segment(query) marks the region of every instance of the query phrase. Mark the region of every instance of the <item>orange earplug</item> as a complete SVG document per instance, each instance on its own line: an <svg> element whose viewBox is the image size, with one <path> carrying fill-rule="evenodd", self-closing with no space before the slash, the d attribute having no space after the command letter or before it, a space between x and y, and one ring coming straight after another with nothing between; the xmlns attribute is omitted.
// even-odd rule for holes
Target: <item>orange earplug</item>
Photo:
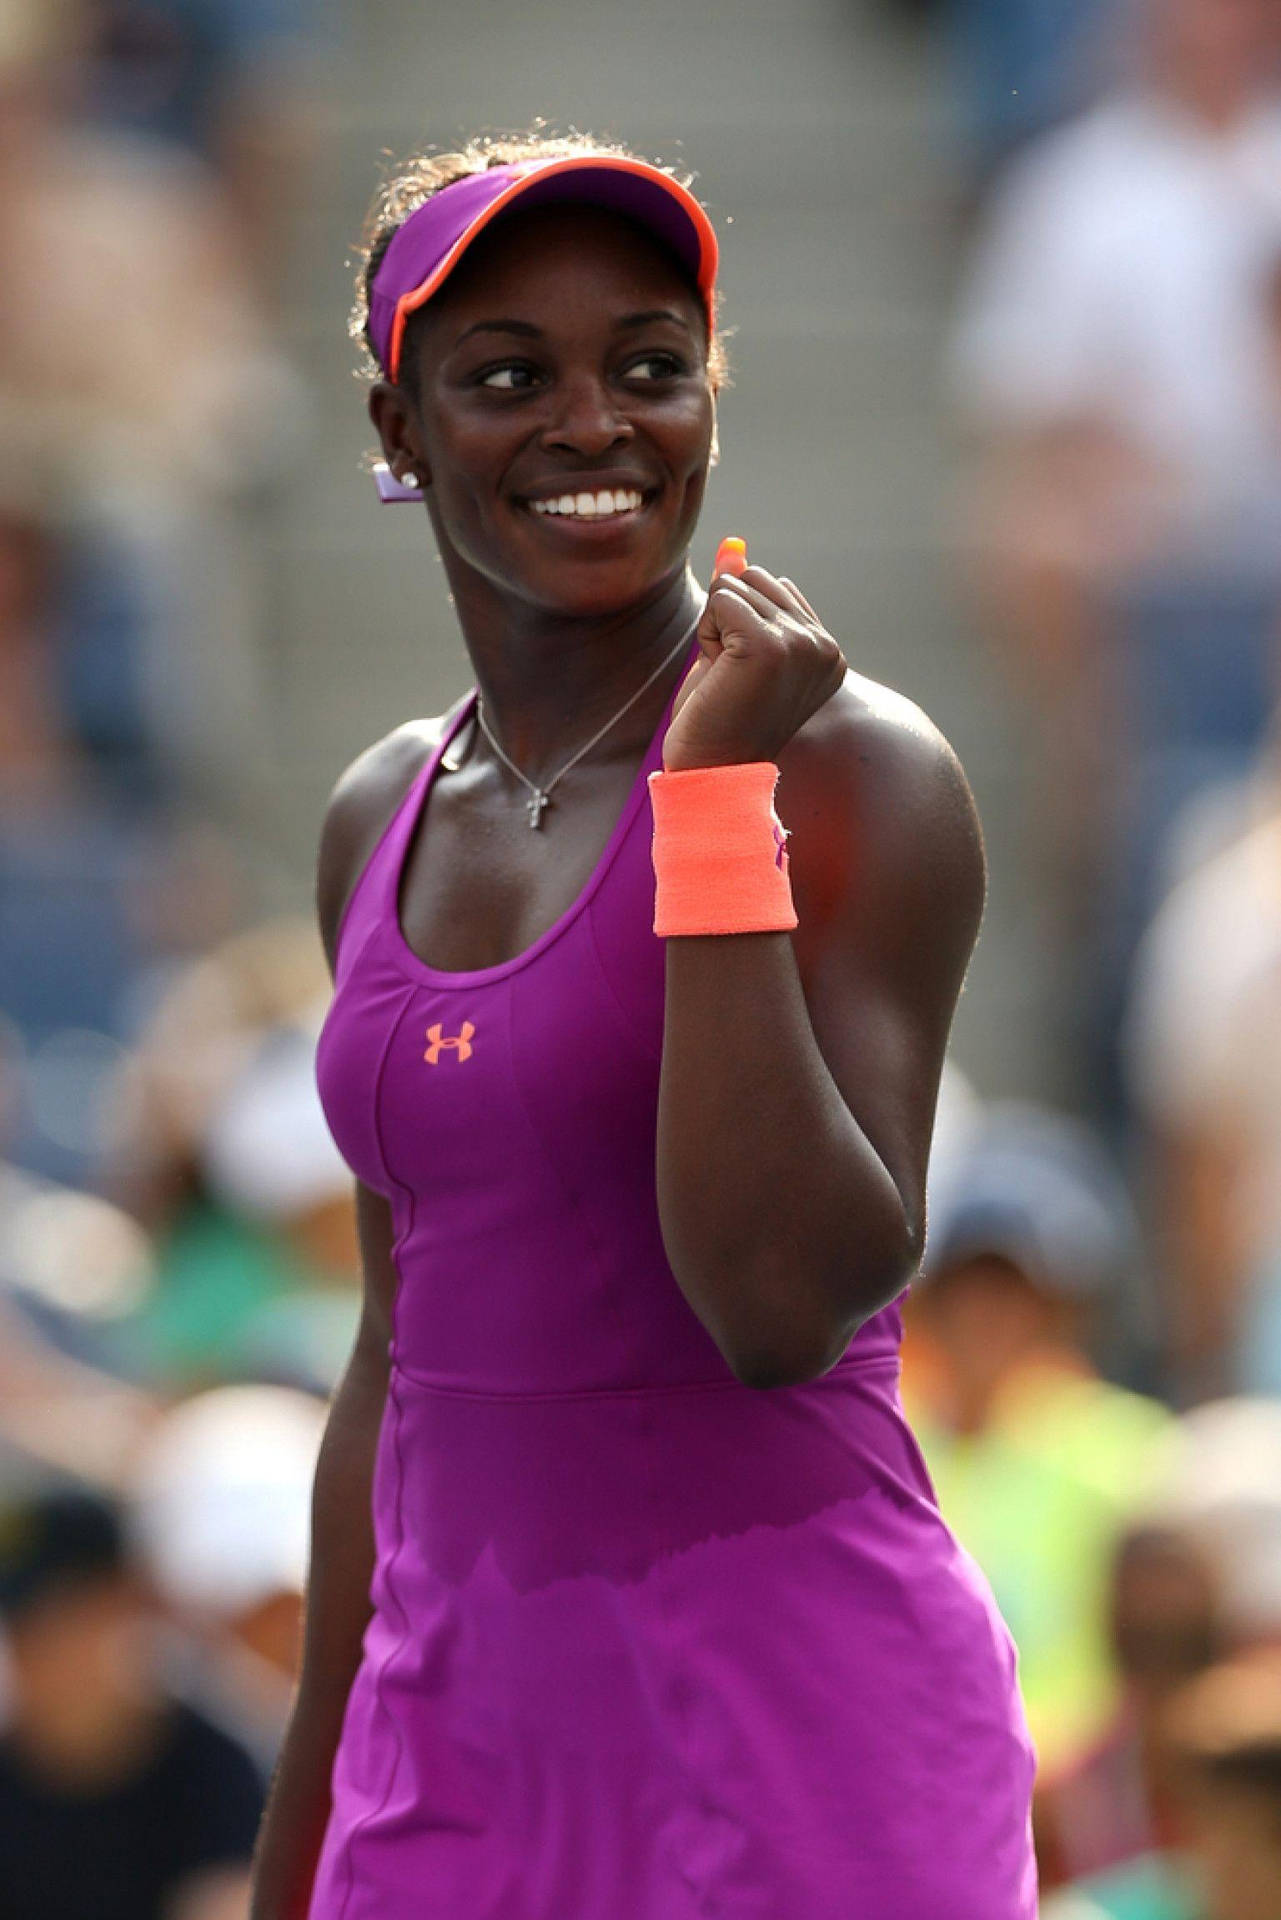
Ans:
<svg viewBox="0 0 1281 1920"><path fill-rule="evenodd" d="M741 576L748 566L746 541L738 537L727 537L721 541L716 553L713 568L713 577L722 574Z"/></svg>

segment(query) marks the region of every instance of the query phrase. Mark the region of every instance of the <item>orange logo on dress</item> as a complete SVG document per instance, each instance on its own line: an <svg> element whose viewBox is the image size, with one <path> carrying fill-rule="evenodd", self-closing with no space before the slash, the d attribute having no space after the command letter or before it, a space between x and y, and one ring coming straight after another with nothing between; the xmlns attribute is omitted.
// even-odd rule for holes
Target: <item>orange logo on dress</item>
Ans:
<svg viewBox="0 0 1281 1920"><path fill-rule="evenodd" d="M426 1064L437 1065L443 1049L456 1049L459 1063L467 1060L473 1052L471 1041L475 1031L474 1023L464 1021L457 1036L443 1036L441 1023L434 1023L427 1030L428 1047L423 1055Z"/></svg>

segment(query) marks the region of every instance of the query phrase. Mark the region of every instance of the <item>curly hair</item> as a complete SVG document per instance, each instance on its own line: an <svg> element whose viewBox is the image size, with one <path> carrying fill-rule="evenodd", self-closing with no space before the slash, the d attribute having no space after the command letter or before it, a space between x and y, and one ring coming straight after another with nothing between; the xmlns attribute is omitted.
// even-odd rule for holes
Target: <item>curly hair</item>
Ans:
<svg viewBox="0 0 1281 1920"><path fill-rule="evenodd" d="M347 329L360 354L359 374L368 380L382 377L369 328L369 304L373 283L389 244L404 221L437 193L456 182L494 168L532 160L570 159L595 155L637 160L643 158L624 145L575 132L564 135L543 134L537 128L523 133L479 136L457 151L435 153L425 149L391 166L368 211L358 249L355 294ZM713 323L708 349L708 372L715 389L728 383L728 361L722 331ZM689 188L692 177L664 167L680 185Z"/></svg>

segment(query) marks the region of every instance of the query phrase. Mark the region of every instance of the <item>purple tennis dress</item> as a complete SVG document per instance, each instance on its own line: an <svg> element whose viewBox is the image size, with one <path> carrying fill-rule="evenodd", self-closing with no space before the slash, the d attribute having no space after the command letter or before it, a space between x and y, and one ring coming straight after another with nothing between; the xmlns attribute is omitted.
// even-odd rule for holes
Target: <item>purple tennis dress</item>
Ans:
<svg viewBox="0 0 1281 1920"><path fill-rule="evenodd" d="M666 714L593 876L573 906L528 951L494 968L444 974L418 959L400 932L397 895L407 848L447 741L472 711L469 700L408 790L362 875L341 925L335 998L320 1042L317 1072L332 1131L356 1175L391 1200L399 1288L373 1494L377 1547L372 1616L345 1717L310 1920L1034 1920L1036 1901L1028 1816L1033 1764L1016 1688L1013 1648L981 1575L947 1532L897 1394L900 1316L893 1306L868 1321L833 1371L812 1384L757 1392L738 1384L670 1273L659 1228L654 1163L664 996L663 944L654 935L647 773L660 764Z"/></svg>

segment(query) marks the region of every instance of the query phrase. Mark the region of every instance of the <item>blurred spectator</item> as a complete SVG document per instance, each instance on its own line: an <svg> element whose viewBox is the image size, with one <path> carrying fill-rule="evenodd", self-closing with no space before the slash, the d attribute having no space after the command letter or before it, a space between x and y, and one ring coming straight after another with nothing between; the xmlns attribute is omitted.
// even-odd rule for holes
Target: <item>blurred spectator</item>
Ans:
<svg viewBox="0 0 1281 1920"><path fill-rule="evenodd" d="M1255 1656L1208 1674L1185 1693L1173 1710L1174 1734L1189 1765L1190 1849L1202 1883L1202 1908L1207 1920L1266 1920L1277 1912L1281 1889L1281 1662Z"/></svg>
<svg viewBox="0 0 1281 1920"><path fill-rule="evenodd" d="M91 497L120 485L163 504L166 487L217 490L236 483L271 453L263 439L281 419L283 367L270 345L246 279L236 235L215 186L199 168L176 155L77 126L71 118L81 15L73 0L9 0L9 33L0 42L0 225L8 258L24 263L21 274L7 276L0 304L0 390L19 420L32 407L68 450L67 476Z"/></svg>
<svg viewBox="0 0 1281 1920"><path fill-rule="evenodd" d="M1170 1707L1168 1740L1180 1763L1184 1837L1180 1849L1150 1856L1114 1873L1087 1880L1071 1892L1045 1902L1043 1920L1274 1920L1281 1908L1281 1661L1258 1655L1210 1670L1185 1688Z"/></svg>
<svg viewBox="0 0 1281 1920"><path fill-rule="evenodd" d="M0 1162L0 1432L9 1443L63 1471L90 1471L108 1485L116 1482L154 1412L149 1397L108 1370L112 1329L137 1304L150 1282L150 1248L136 1223L101 1199L34 1179Z"/></svg>
<svg viewBox="0 0 1281 1920"><path fill-rule="evenodd" d="M1038 730L1033 748L1064 925L1094 949L1096 976L1087 1017L1097 1042L1098 1097L1115 1099L1114 1033L1127 962L1149 909L1161 839L1178 806L1212 779L1240 775L1259 746L1270 709L1281 576L1281 412L1275 283L1281 251L1281 115L1276 90L1281 18L1275 0L1141 0L1135 76L1075 123L1043 141L1010 171L971 269L951 369L960 405L981 447L974 532L982 591Z"/></svg>
<svg viewBox="0 0 1281 1920"><path fill-rule="evenodd" d="M89 1473L105 1485L116 1485L154 1409L148 1397L105 1370L106 1330L137 1307L152 1279L151 1245L138 1223L103 1199L33 1176L10 1163L5 1157L13 1100L15 1051L0 1020L0 1449L70 1472Z"/></svg>
<svg viewBox="0 0 1281 1920"><path fill-rule="evenodd" d="M288 916L270 920L221 940L178 970L159 993L117 1084L113 1128L118 1160L113 1177L124 1205L153 1230L164 1223L186 1198L212 1117L269 1031L296 1023L329 995L329 975L316 929L308 918Z"/></svg>
<svg viewBox="0 0 1281 1920"><path fill-rule="evenodd" d="M21 1037L10 1126L11 1152L34 1169L73 1180L88 1178L101 1148L102 1093L134 1019L139 977L164 952L224 930L235 902L228 874L220 890L215 879L214 831L183 827L163 806L169 784L142 711L132 649L136 634L109 593L102 558L64 519L56 501L55 465L30 440L0 440L0 1010Z"/></svg>
<svg viewBox="0 0 1281 1920"><path fill-rule="evenodd" d="M1116 14L1115 0L942 0L941 9L948 35L963 146L973 190L982 191L1021 147L1083 105L1096 81L1101 27Z"/></svg>
<svg viewBox="0 0 1281 1920"><path fill-rule="evenodd" d="M264 1378L294 1380L327 1393L334 1388L350 1354L359 1312L359 1260L352 1179L329 1133L315 1084L315 1050L324 1008L316 1002L297 1023L268 1033L237 1083L213 1115L203 1151L210 1192L231 1213L259 1227L279 1253L283 1283L247 1319L240 1332L241 1366Z"/></svg>
<svg viewBox="0 0 1281 1920"><path fill-rule="evenodd" d="M79 1184L92 1178L102 1147L102 1097L136 1013L138 982L159 955L192 937L174 924L191 905L196 852L206 881L212 864L173 809L214 792L251 792L258 719L250 665L253 591L235 498L282 457L281 428L297 407L293 380L268 338L219 192L194 161L74 125L72 111L86 24L77 0L11 0L0 15L0 241L15 270L0 289L0 1009L22 1034L21 1091L10 1152L32 1170ZM207 887L194 936L225 933L227 920L211 927L208 905L228 895ZM162 888L175 903L168 920L157 899Z"/></svg>
<svg viewBox="0 0 1281 1920"><path fill-rule="evenodd" d="M1202 1916L1179 1856L1197 1839L1185 1802L1175 1718L1180 1682L1222 1655L1281 1655L1281 1400L1226 1399L1197 1409L1177 1423L1164 1447L1141 1519L1122 1545L1113 1577L1112 1632L1125 1687L1120 1713L1104 1741L1073 1768L1044 1782L1038 1798L1038 1828L1048 1883L1066 1873L1081 1876L1100 1913Z"/></svg>
<svg viewBox="0 0 1281 1920"><path fill-rule="evenodd" d="M121 621L105 570L68 520L59 498L60 480L57 464L39 444L35 418L0 422L0 724L0 779L6 804L52 800L93 782L119 798L151 798L157 786L129 641L127 617Z"/></svg>
<svg viewBox="0 0 1281 1920"><path fill-rule="evenodd" d="M325 1125L314 1083L314 1044L328 991L327 972L314 928L303 920L267 924L229 941L178 978L159 1005L122 1079L116 1119L119 1197L157 1236L158 1282L136 1319L120 1329L122 1342L151 1376L192 1384L229 1377L263 1377L329 1391L346 1361L357 1318L359 1261L355 1234L353 1184Z"/></svg>
<svg viewBox="0 0 1281 1920"><path fill-rule="evenodd" d="M948 1521L985 1571L1019 1649L1021 1685L1042 1767L1058 1767L1098 1736L1115 1708L1116 1686L1106 1636L1107 1579L1114 1542L1146 1488L1171 1418L1159 1405L1100 1378L1089 1349L1135 1268L1133 1223L1116 1177L1091 1135L1064 1118L1014 1104L993 1108L937 1194L923 1281L912 1298L904 1377L905 1399Z"/></svg>
<svg viewBox="0 0 1281 1920"><path fill-rule="evenodd" d="M1259 510L1273 507L1279 460L1272 282L1281 252L1281 118L1276 95L1281 26L1273 0L1141 0L1144 28L1140 75L1060 133L1040 143L1008 181L976 259L954 353L960 402L982 436L1012 436L1048 494L1025 503L1016 531L1033 547L1099 567L1193 538L1215 549L1234 532L1234 514L1254 508L1242 534L1257 541L1276 528Z"/></svg>
<svg viewBox="0 0 1281 1920"><path fill-rule="evenodd" d="M194 1665L185 1690L197 1701L208 1700L248 1741L264 1775L274 1766L296 1679L301 1642L302 1604L308 1561L312 1480L326 1416L325 1401L287 1388L245 1386L216 1389L180 1404L159 1420L136 1462L130 1489L133 1530L154 1588L171 1616L190 1638Z"/></svg>
<svg viewBox="0 0 1281 1920"><path fill-rule="evenodd" d="M247 1870L263 1796L262 1782L243 1747L194 1708L169 1697L161 1680L154 1616L129 1563L117 1510L97 1496L68 1487L26 1497L0 1513L0 1607L8 1654L9 1715L0 1743L0 1856L5 1864L0 1903L24 1920L242 1920L247 1911Z"/></svg>
<svg viewBox="0 0 1281 1920"><path fill-rule="evenodd" d="M211 175L183 155L76 124L73 117L84 17L75 0L9 0L0 32L0 237L6 258L23 264L0 288L0 422L53 463L64 520L90 528L128 584L134 628L129 662L154 748L187 788L216 771L243 779L257 724L250 643L254 614L244 537L232 511L235 497L291 458L300 403L296 381L267 333L233 221Z"/></svg>
<svg viewBox="0 0 1281 1920"><path fill-rule="evenodd" d="M1116 1716L1101 1739L1062 1770L1046 1774L1038 1784L1036 1811L1037 1848L1043 1888L1131 1865L1175 1848L1181 1835L1177 1757L1171 1745L1168 1709L1178 1690L1212 1663L1225 1638L1214 1568L1209 1556L1185 1528L1139 1520L1122 1535L1113 1560L1108 1610L1109 1638L1122 1692Z"/></svg>
<svg viewBox="0 0 1281 1920"><path fill-rule="evenodd" d="M1214 1570L1221 1635L1230 1649L1281 1645L1281 1399L1239 1396L1205 1404L1182 1417L1176 1426L1153 1495L1153 1513L1194 1540Z"/></svg>
<svg viewBox="0 0 1281 1920"><path fill-rule="evenodd" d="M66 1030L117 1036L127 983L137 955L130 933L128 902L146 855L147 825L113 788L81 730L64 669L70 662L59 638L60 548L47 467L6 445L0 455L0 1006L32 1050ZM129 730L127 674L118 676L117 725L105 724L117 749ZM96 955L92 969L83 964L88 950ZM117 754L106 753L107 765L120 765Z"/></svg>
<svg viewBox="0 0 1281 1920"><path fill-rule="evenodd" d="M1139 948L1124 1038L1131 1101L1145 1128L1160 1271L1166 1279L1172 1384L1185 1401L1234 1388L1281 1394L1281 786L1270 768L1235 835L1172 888Z"/></svg>
<svg viewBox="0 0 1281 1920"><path fill-rule="evenodd" d="M316 145L313 103L318 53L333 34L336 10L331 0L86 0L85 44L90 112L99 123L190 149L221 177L264 283L278 287L300 190Z"/></svg>

